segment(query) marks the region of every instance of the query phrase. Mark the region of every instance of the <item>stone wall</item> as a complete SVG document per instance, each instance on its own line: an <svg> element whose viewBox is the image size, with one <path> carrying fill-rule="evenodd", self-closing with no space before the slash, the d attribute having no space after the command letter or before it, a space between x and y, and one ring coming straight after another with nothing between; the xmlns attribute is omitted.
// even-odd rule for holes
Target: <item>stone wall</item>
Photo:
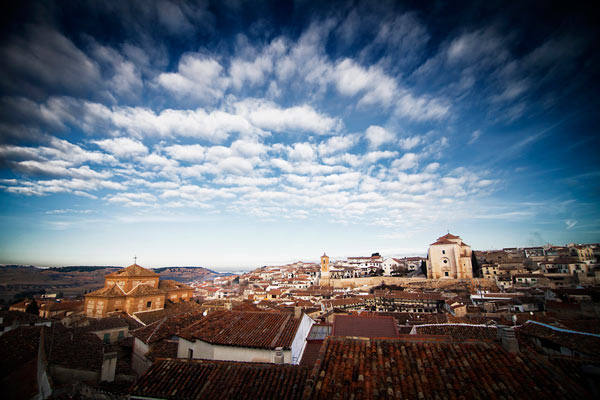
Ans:
<svg viewBox="0 0 600 400"><path fill-rule="evenodd" d="M389 285L405 286L406 287L412 286L416 288L427 288L429 289L450 287L461 283L470 288L480 287L483 289L495 288L496 284L493 280L480 278L468 279L450 279L436 280L424 278L390 277L382 276L376 277L351 278L345 279L329 279L329 286L336 288L354 288L363 286L372 287L378 286L382 284Z"/></svg>

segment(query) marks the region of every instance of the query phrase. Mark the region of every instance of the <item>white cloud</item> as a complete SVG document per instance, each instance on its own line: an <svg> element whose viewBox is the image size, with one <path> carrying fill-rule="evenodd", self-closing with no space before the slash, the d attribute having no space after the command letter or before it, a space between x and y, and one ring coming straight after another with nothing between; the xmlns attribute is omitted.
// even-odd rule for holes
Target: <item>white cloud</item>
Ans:
<svg viewBox="0 0 600 400"><path fill-rule="evenodd" d="M391 163L392 168L397 168L403 170L414 168L418 165L418 160L419 158L417 154L413 153L406 153L399 159L395 160Z"/></svg>
<svg viewBox="0 0 600 400"><path fill-rule="evenodd" d="M409 150L415 147L420 144L423 140L424 139L420 136L411 136L413 137L400 138L399 143L400 147L404 150Z"/></svg>
<svg viewBox="0 0 600 400"><path fill-rule="evenodd" d="M220 161L217 166L218 170L222 173L242 174L246 174L252 171L253 167L252 163L248 160L244 158L238 157L229 157Z"/></svg>
<svg viewBox="0 0 600 400"><path fill-rule="evenodd" d="M365 154L362 161L368 164L372 164L377 162L382 159L390 158L394 157L398 155L398 153L394 151L373 151Z"/></svg>
<svg viewBox="0 0 600 400"><path fill-rule="evenodd" d="M345 59L337 64L333 73L333 77L336 87L341 94L348 96L353 96L360 92L364 93L358 104L380 104L384 106L390 106L397 92L397 85L395 79L385 74L379 67L371 66L367 69L363 68L350 59Z"/></svg>
<svg viewBox="0 0 600 400"><path fill-rule="evenodd" d="M256 129L243 117L218 110L207 112L203 109L199 108L195 110L181 110L167 109L157 113L150 109L141 107L116 107L112 109L96 103L85 103L86 120L92 125L112 124L115 128L125 130L132 135L139 137L150 135L168 137L173 136L196 137L213 142L219 142L224 140L233 132L252 134L257 134L261 131Z"/></svg>
<svg viewBox="0 0 600 400"><path fill-rule="evenodd" d="M285 108L281 108L272 102L256 99L247 99L234 105L237 114L243 116L255 126L259 128L278 132L293 131L299 131L312 132L318 134L328 134L336 131L340 129L342 125L341 120L326 115L318 112L308 105L304 105Z"/></svg>
<svg viewBox="0 0 600 400"><path fill-rule="evenodd" d="M218 61L213 58L194 53L182 56L179 62L177 73L162 73L157 78L157 83L162 87L180 97L188 97L199 100L211 102L221 98L229 85L229 80L222 74L223 68Z"/></svg>
<svg viewBox="0 0 600 400"><path fill-rule="evenodd" d="M357 144L360 135L354 134L349 135L333 136L318 145L318 151L321 156L329 155L350 149Z"/></svg>
<svg viewBox="0 0 600 400"><path fill-rule="evenodd" d="M103 149L120 158L127 158L144 155L149 151L144 144L138 141L124 137L119 138L99 140L93 142Z"/></svg>
<svg viewBox="0 0 600 400"><path fill-rule="evenodd" d="M436 171L439 168L440 164L436 162L434 162L429 164L428 164L425 169L425 172L431 173Z"/></svg>
<svg viewBox="0 0 600 400"><path fill-rule="evenodd" d="M377 148L386 143L392 142L395 138L394 133L390 132L384 128L380 126L374 125L370 125L367 129L365 133L365 137L369 142L369 147L373 148Z"/></svg>
<svg viewBox="0 0 600 400"><path fill-rule="evenodd" d="M288 150L289 159L295 161L305 161L312 160L315 155L315 151L312 145L308 143L296 143Z"/></svg>
<svg viewBox="0 0 600 400"><path fill-rule="evenodd" d="M113 195L107 196L106 200L111 203L120 203L126 206L136 207L143 206L148 206L156 202L156 197L150 193L144 192L136 192L134 193L120 193Z"/></svg>
<svg viewBox="0 0 600 400"><path fill-rule="evenodd" d="M175 145L169 146L164 148L164 151L172 158L176 160L191 162L199 162L204 160L205 154L205 147L197 144L192 145Z"/></svg>
<svg viewBox="0 0 600 400"><path fill-rule="evenodd" d="M481 135L481 131L479 130L475 130L472 134L469 141L468 142L469 145L474 143L478 140Z"/></svg>
<svg viewBox="0 0 600 400"><path fill-rule="evenodd" d="M406 90L400 97L396 104L395 114L399 116L408 118L417 121L436 120L444 118L448 115L450 108L446 103L434 98L430 98L425 96L420 97L416 97Z"/></svg>

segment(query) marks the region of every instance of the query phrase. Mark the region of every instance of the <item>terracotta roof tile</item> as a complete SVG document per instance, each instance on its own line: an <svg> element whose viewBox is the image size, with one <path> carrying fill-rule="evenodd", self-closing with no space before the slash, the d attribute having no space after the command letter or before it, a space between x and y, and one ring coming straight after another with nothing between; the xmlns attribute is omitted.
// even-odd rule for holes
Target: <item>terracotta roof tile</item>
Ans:
<svg viewBox="0 0 600 400"><path fill-rule="evenodd" d="M293 313L261 312L221 311L215 311L180 332L180 336L191 341L199 339L209 343L234 346L275 349L279 346L289 350L301 319L295 319Z"/></svg>
<svg viewBox="0 0 600 400"><path fill-rule="evenodd" d="M581 399L592 395L570 377L543 360L520 354L516 356L505 351L499 345L491 343L464 343L448 342L438 339L417 338L385 339L356 339L336 337L328 337L324 345L304 394L304 398L311 399L352 398L357 400L380 398L393 399L526 398L534 399L551 398Z"/></svg>
<svg viewBox="0 0 600 400"><path fill-rule="evenodd" d="M125 293L116 285L112 285L112 286L102 288L92 292L86 294L86 297L92 297L96 296L103 297L124 297Z"/></svg>
<svg viewBox="0 0 600 400"><path fill-rule="evenodd" d="M105 276L109 278L128 277L157 277L160 275L136 264L133 264L123 269L109 274Z"/></svg>
<svg viewBox="0 0 600 400"><path fill-rule="evenodd" d="M146 344L154 343L166 338L169 338L176 335L183 329L188 327L204 317L201 312L190 312L181 314L166 316L159 320L131 332L132 336L136 337Z"/></svg>
<svg viewBox="0 0 600 400"><path fill-rule="evenodd" d="M172 280L159 280L159 289L162 290L166 291L185 290L194 290L194 288L186 284Z"/></svg>
<svg viewBox="0 0 600 400"><path fill-rule="evenodd" d="M246 399L250 400L261 399L301 399L309 370L300 366L254 363L245 363L197 360L161 360L154 363L150 369L130 388L129 392L132 397L138 396L167 399Z"/></svg>
<svg viewBox="0 0 600 400"><path fill-rule="evenodd" d="M417 335L443 335L448 336L453 339L461 341L467 339L487 340L494 341L497 337L497 327L492 325L488 326L474 326L450 324L441 324L437 325L414 326Z"/></svg>
<svg viewBox="0 0 600 400"><path fill-rule="evenodd" d="M140 284L137 286L129 292L128 291L127 296L138 296L159 295L165 295L165 292L159 289L149 286L151 285L144 284Z"/></svg>
<svg viewBox="0 0 600 400"><path fill-rule="evenodd" d="M379 337L398 337L398 332L396 324L396 320L392 317L380 316L368 316L368 317L352 315L335 315L334 319L332 336L343 336L366 337L372 338Z"/></svg>

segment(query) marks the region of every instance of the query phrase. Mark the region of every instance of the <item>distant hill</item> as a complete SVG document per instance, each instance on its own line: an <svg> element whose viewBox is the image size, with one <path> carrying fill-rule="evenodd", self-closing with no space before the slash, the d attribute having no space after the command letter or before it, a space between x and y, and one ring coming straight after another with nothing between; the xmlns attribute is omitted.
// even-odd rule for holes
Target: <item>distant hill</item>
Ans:
<svg viewBox="0 0 600 400"><path fill-rule="evenodd" d="M168 267L154 268L153 271L160 274L161 278L175 280L181 282L186 282L211 279L217 276L225 276L232 275L229 273L221 273L202 267L197 267L189 266L187 267Z"/></svg>
<svg viewBox="0 0 600 400"><path fill-rule="evenodd" d="M104 284L104 276L122 268L113 266L73 266L46 268L41 268L33 266L15 265L0 266L0 301L9 302L17 298L34 294L49 293L63 293L65 297L80 295L101 288ZM232 275L228 273L221 273L202 267L166 267L153 269L160 274L161 279L169 279L184 283L194 281L203 281L219 276Z"/></svg>
<svg viewBox="0 0 600 400"><path fill-rule="evenodd" d="M93 271L103 269L118 269L121 267L113 266L67 266L63 267L52 267L47 269L62 272L80 272Z"/></svg>

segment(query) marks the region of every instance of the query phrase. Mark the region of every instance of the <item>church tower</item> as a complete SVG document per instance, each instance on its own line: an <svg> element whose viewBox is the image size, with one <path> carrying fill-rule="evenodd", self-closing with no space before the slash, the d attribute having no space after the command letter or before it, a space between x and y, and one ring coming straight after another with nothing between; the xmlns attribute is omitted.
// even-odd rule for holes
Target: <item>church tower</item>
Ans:
<svg viewBox="0 0 600 400"><path fill-rule="evenodd" d="M329 273L329 257L324 253L321 257L321 276L320 283L323 285L328 285L330 276Z"/></svg>

